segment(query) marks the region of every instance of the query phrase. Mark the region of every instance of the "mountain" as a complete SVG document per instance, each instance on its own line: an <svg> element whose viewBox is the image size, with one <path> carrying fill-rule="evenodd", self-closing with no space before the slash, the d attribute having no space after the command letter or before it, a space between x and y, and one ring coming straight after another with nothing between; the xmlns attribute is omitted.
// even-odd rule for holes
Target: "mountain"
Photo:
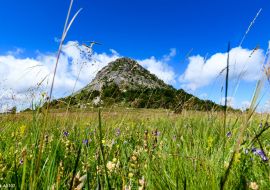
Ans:
<svg viewBox="0 0 270 190"><path fill-rule="evenodd" d="M114 83L121 88L124 86L129 86L129 88L136 89L140 85L148 86L151 88L174 88L171 86L166 84L155 75L151 73L140 65L134 60L130 58L123 57L111 62L106 66L101 69L91 83L79 90L74 93L73 96L79 94L84 90L99 90L103 87L108 87Z"/></svg>
<svg viewBox="0 0 270 190"><path fill-rule="evenodd" d="M177 90L172 86L165 83L156 76L144 68L134 60L130 58L123 57L111 62L100 70L92 81L92 82L68 97L58 99L51 102L51 108L62 108L67 107L68 103L72 107L104 107L111 106L127 108L129 107L140 108L152 108L156 109L160 108L173 109L175 113L181 113L182 109L195 110L209 110L213 109L217 111L225 110L225 106L220 105L208 100L204 101L186 92L182 89ZM241 110L235 110L230 107L227 110L235 112L235 111L239 112ZM47 105L46 102L43 107Z"/></svg>

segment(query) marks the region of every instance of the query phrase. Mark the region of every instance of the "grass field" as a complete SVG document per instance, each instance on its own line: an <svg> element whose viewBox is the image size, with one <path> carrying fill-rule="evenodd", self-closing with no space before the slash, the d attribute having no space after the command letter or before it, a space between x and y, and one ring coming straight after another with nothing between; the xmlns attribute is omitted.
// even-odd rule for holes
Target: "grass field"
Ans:
<svg viewBox="0 0 270 190"><path fill-rule="evenodd" d="M112 189L122 189L126 186L132 189L202 189L206 188L219 189L221 180L229 165L239 135L240 129L244 119L242 115L228 115L227 123L224 136L221 131L224 122L222 113L203 113L191 111L185 111L180 115L173 114L167 110L137 110L129 113L119 110L109 113L105 111L101 112L101 132L99 128L98 109L84 113L76 112L70 114L64 122L64 114L56 113L49 114L40 161L40 166L37 178L36 189L68 189L69 180L74 172L75 174L72 190L81 185L85 188L94 189L100 184L102 189L109 189L108 182ZM0 142L1 156L1 184L13 184L17 187L24 189L30 189L34 180L41 133L44 122L44 115L37 116L30 113L6 115L1 116L1 138ZM270 150L269 143L269 131L265 116L254 115L250 120L240 145L239 153L233 163L225 185L226 189L242 189L249 184L252 186L254 182L262 189L267 189L269 185L269 175L268 154ZM263 132L256 141L255 137ZM101 140L102 155L99 142Z"/></svg>

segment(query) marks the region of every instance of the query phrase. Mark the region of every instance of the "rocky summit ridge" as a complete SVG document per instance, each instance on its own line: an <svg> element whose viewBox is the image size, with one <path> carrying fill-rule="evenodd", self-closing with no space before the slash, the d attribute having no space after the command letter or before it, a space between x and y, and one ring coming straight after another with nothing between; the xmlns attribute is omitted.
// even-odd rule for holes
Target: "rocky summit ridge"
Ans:
<svg viewBox="0 0 270 190"><path fill-rule="evenodd" d="M114 83L121 88L126 87L135 89L141 86L148 86L151 88L174 88L170 85L166 84L155 75L150 73L147 69L143 68L140 64L131 58L123 57L109 63L98 72L96 76L92 81L92 82L74 93L73 96L79 94L84 90L99 90L105 87L109 86Z"/></svg>

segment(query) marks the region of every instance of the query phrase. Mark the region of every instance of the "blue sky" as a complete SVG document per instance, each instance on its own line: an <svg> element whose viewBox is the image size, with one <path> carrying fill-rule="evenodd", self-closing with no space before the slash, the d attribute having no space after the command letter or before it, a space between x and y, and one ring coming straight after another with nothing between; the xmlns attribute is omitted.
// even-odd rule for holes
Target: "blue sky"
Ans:
<svg viewBox="0 0 270 190"><path fill-rule="evenodd" d="M90 41L101 42L102 46L94 45L92 59L100 62L100 66L96 65L83 71L75 89L79 89L90 82L95 75L91 70L100 69L111 61L121 57L129 57L136 60L147 69L165 81L168 77L176 89L183 88L201 98L205 94L207 98L218 103L225 96L220 91L224 74L219 78L212 89L215 79L226 64L226 53L229 40L231 44L230 62L236 62L236 71L230 70L229 96L231 96L235 77L239 75L244 65L246 73L232 99L234 106L242 107L244 101L250 101L260 70L261 60L267 50L269 38L269 31L267 30L269 23L268 11L270 7L270 2L266 1L204 1L139 1L82 1L74 0L70 16L70 20L77 11L82 8L72 25L64 42L64 46L73 42ZM28 67L34 65L47 56L58 50L61 36L69 7L69 1L31 1L5 0L0 2L0 16L1 20L0 41L0 69L1 79L8 79L0 85L0 94L27 71ZM58 69L54 93L57 98L63 96L64 92L73 88L79 68L74 68L69 75L63 73L72 68L70 63L78 57L78 52L72 48L62 52L60 62L61 67ZM56 55L44 63L42 72L37 68L31 72L13 87L13 92L23 96L23 92L17 92L21 90L27 90L37 78L41 79L52 71ZM261 8L261 12L250 29L240 47L239 46L249 26ZM251 52L259 44L260 48L248 59ZM191 49L193 49L186 61L182 64L183 60ZM265 104L268 100L268 92L261 102ZM203 60L207 54L206 62L202 69ZM186 76L181 83L185 71ZM268 83L264 86L268 89ZM166 70L162 71L167 64Z"/></svg>

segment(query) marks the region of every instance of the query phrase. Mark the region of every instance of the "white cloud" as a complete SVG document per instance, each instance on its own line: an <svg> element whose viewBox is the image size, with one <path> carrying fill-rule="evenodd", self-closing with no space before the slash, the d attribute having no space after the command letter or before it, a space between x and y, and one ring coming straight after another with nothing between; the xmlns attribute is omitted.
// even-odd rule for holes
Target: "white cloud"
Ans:
<svg viewBox="0 0 270 190"><path fill-rule="evenodd" d="M24 52L25 50L26 49L20 48L15 47L16 49L16 51L7 51L6 53L9 55L13 55L14 56L19 55L19 54Z"/></svg>
<svg viewBox="0 0 270 190"><path fill-rule="evenodd" d="M5 80L0 82L0 96L11 86L15 83L10 92L15 95L22 98L17 98L17 102L28 104L24 101L32 99L31 92L38 98L40 93L45 91L48 93L51 86L52 78L55 66L57 54L48 58L48 54L41 53L36 49L37 57L35 58L28 58L22 59L14 57L14 55L0 55L0 77ZM54 98L57 98L69 95L73 89L78 75L80 73L74 92L90 83L100 69L101 69L109 63L119 58L119 53L111 49L112 55L108 55L104 53L91 52L92 56L85 60L79 49L86 51L84 46L80 45L77 47L71 46L78 42L74 41L70 41L63 45L62 52L59 59L57 70L54 82L53 93ZM162 73L162 71L166 65L168 60L172 58L175 54L175 50L171 49L170 55L162 56L166 58L158 61L153 57L143 60L137 61L152 73L156 74L161 79L175 82L173 69L168 65ZM0 101L0 106L8 105L13 105L14 102L7 93ZM86 62L82 69L81 68L81 62ZM96 45L92 46L94 50ZM68 91L70 91L64 95L63 94ZM20 81L16 83L17 79ZM40 64L43 59L44 61Z"/></svg>
<svg viewBox="0 0 270 190"><path fill-rule="evenodd" d="M137 62L148 70L151 72L149 73L155 74L158 78L163 80L165 83L170 84L176 84L175 78L175 74L172 67L167 65L169 64L167 62L171 60L175 55L176 53L176 49L174 48L172 48L170 54L168 55L164 55L162 60L156 60L154 56L153 56L149 59L140 60L136 60Z"/></svg>
<svg viewBox="0 0 270 190"><path fill-rule="evenodd" d="M55 37L54 38L55 42L61 42L61 39L59 39Z"/></svg>
<svg viewBox="0 0 270 190"><path fill-rule="evenodd" d="M115 50L111 49L110 50L114 55L119 56L119 52L118 54Z"/></svg>
<svg viewBox="0 0 270 190"><path fill-rule="evenodd" d="M202 66L204 62L204 57L200 56L201 55L193 56L188 58L189 64L184 74L179 76L178 80L183 83L181 87L185 87L189 86L194 83L198 83L198 88L211 84L212 84L221 71L227 66L227 53L217 53L207 59L202 70ZM233 79L237 77L241 72L244 66L244 71L246 70L245 76L243 78L244 81L248 81L250 82L258 79L258 76L260 71L260 67L261 61L263 57L263 49L256 50L250 58L249 57L253 50L243 49L241 47L237 47L230 50L230 60L229 75L229 79ZM219 78L223 79L226 73L226 69ZM192 91L194 90L196 85L193 85Z"/></svg>
<svg viewBox="0 0 270 190"><path fill-rule="evenodd" d="M165 55L164 54L163 59L165 62L169 62L176 54L176 48L172 48L170 49L171 51L169 55Z"/></svg>
<svg viewBox="0 0 270 190"><path fill-rule="evenodd" d="M232 97L227 97L227 105L233 107L231 108L237 109L238 108L237 105L236 99ZM220 98L220 102L219 100L220 105L225 105L225 97Z"/></svg>

